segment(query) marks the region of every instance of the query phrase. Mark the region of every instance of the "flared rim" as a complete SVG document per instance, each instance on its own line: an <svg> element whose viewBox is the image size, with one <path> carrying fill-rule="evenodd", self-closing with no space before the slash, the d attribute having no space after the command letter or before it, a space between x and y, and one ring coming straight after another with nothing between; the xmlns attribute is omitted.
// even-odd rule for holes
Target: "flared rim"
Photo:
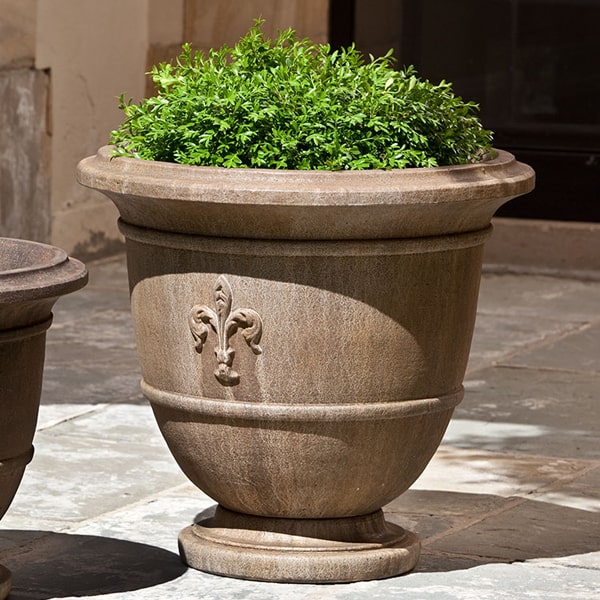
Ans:
<svg viewBox="0 0 600 600"><path fill-rule="evenodd" d="M113 156L113 146L103 146L95 155L82 160L77 167L78 181L82 184L106 192L140 195L155 198L169 198L183 200L201 200L199 192L230 190L234 194L225 194L220 200L224 203L253 203L298 206L308 202L312 205L350 205L373 204L373 194L377 192L378 202L402 199L403 203L423 202L425 195L442 190L447 194L459 193L463 196L466 189L475 188L479 197L485 189L485 196L513 196L533 190L534 174L530 167L519 162L507 151L493 150L493 158L470 164L435 167L382 170L355 170L339 171L233 168L194 166ZM255 192L262 192L259 200L255 196ZM244 191L253 192L251 196L244 195Z"/></svg>
<svg viewBox="0 0 600 600"><path fill-rule="evenodd" d="M88 275L85 265L76 259L69 257L65 251L54 246L33 241L10 238L0 238L0 304L9 304L51 297L57 297L80 289L87 283Z"/></svg>
<svg viewBox="0 0 600 600"><path fill-rule="evenodd" d="M111 146L105 146L95 155L82 160L78 165L77 176L80 183L103 193L113 201L119 210L122 222L152 230L215 237L273 240L365 240L427 237L481 230L488 226L493 215L502 204L533 189L536 176L530 167L517 161L510 153L499 150L492 159L471 164L442 167L359 171L296 171L192 166L113 156Z"/></svg>
<svg viewBox="0 0 600 600"><path fill-rule="evenodd" d="M68 257L67 253L62 249L43 243L25 240L10 238L0 238L0 247L2 251L0 255L0 278L6 278L15 275L26 273L31 273L55 267L67 261Z"/></svg>

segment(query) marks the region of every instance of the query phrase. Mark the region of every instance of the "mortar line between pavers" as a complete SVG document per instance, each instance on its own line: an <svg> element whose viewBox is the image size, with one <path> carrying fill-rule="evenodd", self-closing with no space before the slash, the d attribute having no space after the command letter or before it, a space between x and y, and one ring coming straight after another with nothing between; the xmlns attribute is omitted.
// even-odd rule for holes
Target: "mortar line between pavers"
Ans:
<svg viewBox="0 0 600 600"><path fill-rule="evenodd" d="M185 482L175 486L161 490L151 495L147 495L132 502L83 520L75 522L71 522L68 531L76 531L81 528L97 522L98 520L118 514L126 510L147 504L173 493L176 493L180 490L189 487L190 482ZM207 496L208 501L215 503L217 502Z"/></svg>
<svg viewBox="0 0 600 600"><path fill-rule="evenodd" d="M50 521L35 521L42 527L46 527L51 528L51 531L46 531L47 535L55 533L67 533L76 531L81 528L92 524L105 517L120 513L125 510L146 504L152 500L156 500L171 493L177 492L180 488L184 488L190 485L189 481L160 491L155 494L145 496L135 501L79 521L56 520ZM35 530L27 530L30 531L42 531L37 527ZM0 557L4 555L0 550ZM41 539L45 535L35 539ZM209 498L211 502L215 501Z"/></svg>
<svg viewBox="0 0 600 600"><path fill-rule="evenodd" d="M600 461L589 461L593 464L590 464L573 474L569 475L560 476L548 483L532 491L527 494L528 498L534 497L548 492L557 487L559 487L565 484L571 483L578 479L587 475L591 472L599 468L600 468Z"/></svg>
<svg viewBox="0 0 600 600"><path fill-rule="evenodd" d="M469 518L465 521L444 531L427 538L422 542L423 548L427 547L432 543L449 536L465 530L483 521L488 518L500 515L528 501L528 499L516 496L511 496L506 498L506 502L502 507L483 513L481 516Z"/></svg>
<svg viewBox="0 0 600 600"><path fill-rule="evenodd" d="M595 377L600 377L600 371L581 370L556 367L529 365L523 364L525 365L504 364L500 363L493 366L496 368L513 369L548 372L554 372L562 374L568 374Z"/></svg>
<svg viewBox="0 0 600 600"><path fill-rule="evenodd" d="M559 334L549 336L541 340L525 345L501 355L480 366L469 368L468 362L465 378L484 370L497 367L510 368L526 368L579 374L582 375L597 374L597 371L582 371L570 369L562 369L554 367L537 367L532 365L528 367L525 365L521 366L508 364L509 361L516 357L534 352L552 344L559 342L575 334L582 333L591 328L600 325L600 320L596 321L586 321L573 330L565 331Z"/></svg>
<svg viewBox="0 0 600 600"><path fill-rule="evenodd" d="M477 517L469 519L456 527L452 527L448 530L432 536L423 541L424 547L447 536L467 529L474 525L483 521L488 518L500 515L526 502L555 488L571 482L586 475L595 469L600 467L600 463L596 462L596 464L591 464L583 468L572 475L559 476L549 483L528 492L526 496L512 495L506 498L506 503L502 506L498 508L487 512Z"/></svg>
<svg viewBox="0 0 600 600"><path fill-rule="evenodd" d="M600 459L593 458L587 459L582 459L573 457L527 453L515 453L506 451L496 450L490 450L458 446L448 443L442 443L439 447L450 451L455 450L467 453L475 452L486 455L497 455L505 459L512 458L516 461L521 462L532 460L548 461L550 460L554 461L558 460L572 463L581 464L581 468L577 470L577 473L589 470L593 470L596 466L600 466ZM453 418L458 420L458 417Z"/></svg>
<svg viewBox="0 0 600 600"><path fill-rule="evenodd" d="M500 317L508 319L521 318L525 317L538 318L543 321L547 321L555 323L562 323L565 325L570 325L584 327L600 324L600 318L595 315L571 315L564 318L554 317L550 315L539 315L539 313L534 311L523 313L519 311L518 307L513 307L512 312L507 312L497 309L478 306L476 316L493 317Z"/></svg>
<svg viewBox="0 0 600 600"><path fill-rule="evenodd" d="M38 543L55 534L57 531L51 531L43 530L40 535L23 543L19 543L4 550L0 550L0 562L7 558L11 558L28 552ZM29 531L41 531L41 530L26 530Z"/></svg>
<svg viewBox="0 0 600 600"><path fill-rule="evenodd" d="M576 471L570 474L559 475L555 477L549 482L533 489L524 495L520 495L512 494L506 497L498 496L505 499L507 502L500 507L487 512L477 517L467 520L463 525L432 536L422 543L425 545L432 541L436 541L452 533L466 529L477 523L478 523L491 516L495 516L533 499L538 496L546 493L554 488L561 487L583 477L592 471L600 467L600 461L588 460L582 460L534 454L521 455L502 452L493 452L493 454L505 457L513 457L519 459L528 459L563 460L573 463L584 463L580 466L576 464ZM453 448L453 446L446 446L446 448Z"/></svg>
<svg viewBox="0 0 600 600"><path fill-rule="evenodd" d="M596 283L600 282L600 271L591 269L547 268L543 267L514 265L509 263L484 263L482 267L482 274L486 276L501 276L505 275L529 277L528 276L544 277L552 279L560 279L565 281L569 281L587 283Z"/></svg>
<svg viewBox="0 0 600 600"><path fill-rule="evenodd" d="M448 450L455 450L461 453L465 453L478 452L487 455L494 455L498 454L504 458L509 457L513 457L520 462L531 459L552 460L562 460L574 463L580 463L586 466L590 464L600 464L600 458L579 458L572 456L561 456L554 454L535 454L531 452L510 452L507 450L489 450L484 448L457 446L449 442L442 441L439 447ZM457 416L453 416L452 421L469 421L473 419L462 419ZM478 422L488 424L502 423L502 421L476 421Z"/></svg>
<svg viewBox="0 0 600 600"><path fill-rule="evenodd" d="M577 479L600 467L600 461L574 459L543 455L518 455L507 453L495 452L492 454L499 454L504 457L509 456L520 460L532 458L536 459L565 460L570 462L583 463L573 474L560 476L549 483L528 492L526 496L511 495L506 498L510 505L487 513L482 517L473 519L467 524L453 531L461 530L490 516L499 514L530 499L532 495L544 493L553 488ZM172 487L166 488L153 494L148 495L133 502L76 523L69 523L69 529L81 527L93 522L100 518L121 512L126 509L146 504L151 500L156 500L189 487L191 483L187 481ZM437 539L444 536L441 534L428 539ZM208 501L217 503L213 499L207 496Z"/></svg>
<svg viewBox="0 0 600 600"><path fill-rule="evenodd" d="M494 563L495 564L507 564L507 560L496 557L477 554L472 554L455 552L439 551L429 551L425 553L428 557L450 558L469 559L473 560L474 559L478 562L483 562L475 559L484 559L484 564ZM425 573L422 571L416 571L416 574ZM524 562L514 560L513 562ZM462 569L452 569L455 570L464 570Z"/></svg>
<svg viewBox="0 0 600 600"><path fill-rule="evenodd" d="M110 406L122 404L133 404L141 406L148 403L147 402L140 392L123 399L116 399L96 404L91 408L77 412L53 421L50 421L36 428L36 432L40 431L45 431L49 429L76 419L85 416L98 412ZM45 406L60 406L60 404L45 404Z"/></svg>
<svg viewBox="0 0 600 600"><path fill-rule="evenodd" d="M600 571L600 562L598 566L589 566L584 564L580 564L563 562L556 562L557 559L564 559L572 556L576 556L588 554L600 554L600 552L592 550L593 551L560 557L548 557L533 559L527 559L526 561L529 565L541 568L557 568L578 569L596 572Z"/></svg>
<svg viewBox="0 0 600 600"><path fill-rule="evenodd" d="M550 345L561 341L572 335L584 332L597 324L595 321L587 321L572 329L559 333L549 335L540 340L519 347L499 356L482 366L476 367L470 370L467 365L466 377L483 369L493 367L504 366L504 362L521 355L536 351Z"/></svg>
<svg viewBox="0 0 600 600"><path fill-rule="evenodd" d="M499 362L494 362L493 364L487 365L479 366L467 371L465 378L469 377L472 375L491 368L537 371L546 372L555 372L561 374L594 377L600 377L600 371L595 371L571 369L556 367L552 367L532 365L522 365Z"/></svg>
<svg viewBox="0 0 600 600"><path fill-rule="evenodd" d="M62 424L76 419L83 416L98 412L110 404L108 403L102 403L93 406L93 408L90 408L73 413L67 416L50 421L47 422L37 428L36 427L36 432L46 431L47 430Z"/></svg>

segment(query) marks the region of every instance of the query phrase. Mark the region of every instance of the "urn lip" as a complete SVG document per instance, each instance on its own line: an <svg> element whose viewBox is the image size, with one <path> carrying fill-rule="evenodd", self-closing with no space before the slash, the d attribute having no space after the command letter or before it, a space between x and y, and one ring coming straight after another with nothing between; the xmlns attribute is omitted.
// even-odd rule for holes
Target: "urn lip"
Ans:
<svg viewBox="0 0 600 600"><path fill-rule="evenodd" d="M77 178L81 184L104 193L115 203L124 222L144 228L201 235L257 239L304 240L377 239L427 236L485 229L499 206L511 199L533 190L535 176L531 167L517 161L513 155L503 150L495 150L492 158L471 164L424 168L342 171L255 169L194 166L113 156L113 146L104 146L94 155L82 160L77 167Z"/></svg>
<svg viewBox="0 0 600 600"><path fill-rule="evenodd" d="M271 196L268 192L296 190L323 191L323 196L303 198L301 193L286 197L286 204L300 204L304 199L312 203L374 203L370 197L357 197L356 194L388 190L401 193L403 202L416 201L424 191L443 190L447 192L470 185L479 188L495 188L500 181L510 187L509 194L521 194L533 190L534 174L531 167L518 162L512 154L503 150L494 149L487 158L475 163L445 166L381 170L383 169L333 171L327 170L303 170L209 167L113 156L113 146L108 145L100 148L96 155L83 159L77 167L78 180L81 184L105 191L135 194L137 187L150 197L165 197L165 191L181 199L194 199L194 192L227 188L239 191L260 191L267 194L260 198L262 202L269 203L282 198ZM246 202L257 200L240 196L229 201Z"/></svg>
<svg viewBox="0 0 600 600"><path fill-rule="evenodd" d="M0 238L0 245L3 250L0 260L0 277L7 277L13 275L24 273L29 273L54 267L63 263L68 259L67 253L60 248L39 242L35 242L13 238Z"/></svg>
<svg viewBox="0 0 600 600"><path fill-rule="evenodd" d="M69 257L65 251L57 247L35 241L0 237L0 304L10 304L39 299L57 297L80 289L87 283L88 275L86 268L79 260Z"/></svg>

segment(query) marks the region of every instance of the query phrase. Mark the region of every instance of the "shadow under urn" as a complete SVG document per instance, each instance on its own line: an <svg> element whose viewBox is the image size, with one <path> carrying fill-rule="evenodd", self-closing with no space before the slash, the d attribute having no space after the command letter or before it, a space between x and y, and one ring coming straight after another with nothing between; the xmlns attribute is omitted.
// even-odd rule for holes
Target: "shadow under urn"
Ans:
<svg viewBox="0 0 600 600"><path fill-rule="evenodd" d="M32 443L37 421L42 386L46 333L52 322L52 308L59 297L82 288L87 282L87 271L82 263L68 256L62 249L32 241L0 237L0 519L8 509L20 483L27 464L33 457ZM10 572L0 564L0 600L8 596L10 589Z"/></svg>
<svg viewBox="0 0 600 600"><path fill-rule="evenodd" d="M198 167L111 156L110 146L78 164L78 181L107 195L120 210L120 227L126 238L132 314L143 378L142 387L173 456L191 481L219 503L179 533L180 553L189 566L213 573L249 579L288 582L344 582L390 577L413 569L421 549L416 535L386 521L381 508L409 488L426 466L439 445L455 406L460 402L476 312L484 241L491 232L490 219L501 204L534 188L534 171L501 150L492 159L468 165L383 171L291 171Z"/></svg>

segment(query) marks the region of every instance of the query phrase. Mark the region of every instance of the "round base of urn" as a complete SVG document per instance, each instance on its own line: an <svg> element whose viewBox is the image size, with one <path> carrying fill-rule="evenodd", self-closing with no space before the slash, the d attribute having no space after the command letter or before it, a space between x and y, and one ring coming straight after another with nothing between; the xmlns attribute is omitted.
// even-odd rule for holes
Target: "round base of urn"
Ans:
<svg viewBox="0 0 600 600"><path fill-rule="evenodd" d="M0 600L5 600L8 596L11 586L11 572L0 564Z"/></svg>
<svg viewBox="0 0 600 600"><path fill-rule="evenodd" d="M253 580L298 583L338 583L380 579L402 574L413 569L419 559L420 543L416 535L386 521L381 510L365 516L330 519L280 519L241 514L218 506L202 513L196 523L182 530L179 537L179 546L182 559L191 567L215 574Z"/></svg>

